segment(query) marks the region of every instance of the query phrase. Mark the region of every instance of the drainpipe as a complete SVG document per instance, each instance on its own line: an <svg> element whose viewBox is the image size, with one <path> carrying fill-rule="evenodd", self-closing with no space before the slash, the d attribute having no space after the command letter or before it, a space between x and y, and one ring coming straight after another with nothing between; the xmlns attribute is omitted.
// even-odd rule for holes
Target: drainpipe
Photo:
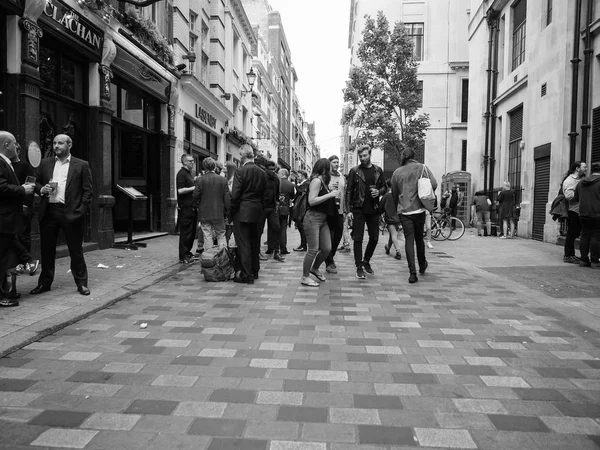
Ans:
<svg viewBox="0 0 600 450"><path fill-rule="evenodd" d="M573 57L571 61L572 67L572 77L571 110L571 130L569 134L570 140L570 164L574 162L576 158L576 143L578 134L577 131L577 117L578 95L579 64L581 60L579 57L580 37L582 0L576 0L576 6L574 32L573 45Z"/></svg>
<svg viewBox="0 0 600 450"><path fill-rule="evenodd" d="M591 126L589 122L589 109L590 86L591 64L592 56L593 52L591 36L591 24L593 16L593 0L588 0L587 5L586 26L585 32L584 67L583 92L581 136L581 146L580 161L587 161L587 152L588 136Z"/></svg>
<svg viewBox="0 0 600 450"><path fill-rule="evenodd" d="M484 180L483 185L485 190L488 183L488 165L489 159L490 129L490 125L491 111L490 113L491 97L492 69L493 65L492 57L493 53L493 36L495 23L493 19L495 15L495 11L491 8L487 14L486 20L487 18L489 32L488 45L488 66L487 71L486 106L486 110L484 115L485 119L485 132L484 155Z"/></svg>
<svg viewBox="0 0 600 450"><path fill-rule="evenodd" d="M498 66L499 40L499 32L500 34L498 14L494 14L495 28L495 35L493 47L493 75L492 82L491 105L490 157L490 165L489 188L489 192L491 193L494 187L495 171L495 150L496 130L497 118L496 114L497 106L495 102L497 95Z"/></svg>

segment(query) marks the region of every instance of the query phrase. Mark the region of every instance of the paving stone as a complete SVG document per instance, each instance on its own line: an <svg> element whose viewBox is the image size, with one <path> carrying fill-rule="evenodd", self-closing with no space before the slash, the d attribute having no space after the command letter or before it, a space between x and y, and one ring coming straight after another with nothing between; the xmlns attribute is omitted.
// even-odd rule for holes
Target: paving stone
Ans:
<svg viewBox="0 0 600 450"><path fill-rule="evenodd" d="M92 361L98 358L102 354L98 352L69 352L62 356L59 360L72 361Z"/></svg>
<svg viewBox="0 0 600 450"><path fill-rule="evenodd" d="M297 439L299 432L300 424L288 421L268 422L261 422L249 421L244 432L244 437L255 439Z"/></svg>
<svg viewBox="0 0 600 450"><path fill-rule="evenodd" d="M355 424L363 424L376 425L380 424L380 419L377 410L371 409L345 408L330 408L329 414L330 414L330 423Z"/></svg>
<svg viewBox="0 0 600 450"><path fill-rule="evenodd" d="M541 388L537 389L519 388L514 388L513 390L521 399L525 400L554 401L563 402L567 400L563 394L559 391L555 389L545 389Z"/></svg>
<svg viewBox="0 0 600 450"><path fill-rule="evenodd" d="M241 437L245 427L245 421L241 420L209 418L199 418L194 421L188 430L187 433L191 435L201 435L223 437Z"/></svg>
<svg viewBox="0 0 600 450"><path fill-rule="evenodd" d="M166 375L160 375L150 384L153 386L167 386L190 387L195 384L199 377L193 376Z"/></svg>
<svg viewBox="0 0 600 450"><path fill-rule="evenodd" d="M90 415L89 413L73 411L46 410L28 422L32 425L36 425L54 427L75 428L80 426Z"/></svg>
<svg viewBox="0 0 600 450"><path fill-rule="evenodd" d="M208 447L208 450L236 450L238 449L243 450L268 450L269 443L265 440L243 439L219 438L218 437L213 439Z"/></svg>
<svg viewBox="0 0 600 450"><path fill-rule="evenodd" d="M117 373L137 373L141 371L145 366L145 364L137 363L109 362L106 366L101 369L102 372Z"/></svg>
<svg viewBox="0 0 600 450"><path fill-rule="evenodd" d="M377 395L386 395L409 396L420 396L421 394L418 387L414 384L399 384L379 383L375 383L374 387Z"/></svg>
<svg viewBox="0 0 600 450"><path fill-rule="evenodd" d="M348 373L344 371L338 371L316 370L308 370L307 379L313 381L348 381Z"/></svg>
<svg viewBox="0 0 600 450"><path fill-rule="evenodd" d="M209 400L214 402L235 403L254 403L257 393L256 391L245 390L227 389L216 389L210 396Z"/></svg>
<svg viewBox="0 0 600 450"><path fill-rule="evenodd" d="M531 387L524 379L520 377L498 376L481 376L481 378L487 386L496 387L524 388Z"/></svg>
<svg viewBox="0 0 600 450"><path fill-rule="evenodd" d="M301 438L306 441L325 442L335 442L354 443L356 440L356 427L352 425L336 424L304 423L302 426L302 433Z"/></svg>
<svg viewBox="0 0 600 450"><path fill-rule="evenodd" d="M356 408L369 409L404 409L401 401L398 397L394 396L382 395L364 395L354 394L354 405Z"/></svg>
<svg viewBox="0 0 600 450"><path fill-rule="evenodd" d="M256 403L261 404L295 405L300 406L303 402L303 394L299 392L292 392L270 391L262 391L258 393Z"/></svg>
<svg viewBox="0 0 600 450"><path fill-rule="evenodd" d="M458 411L468 413L483 413L487 414L494 413L506 414L507 412L501 402L497 400L479 399L452 399Z"/></svg>
<svg viewBox="0 0 600 450"><path fill-rule="evenodd" d="M127 414L103 413L93 413L81 426L81 428L103 430L119 430L128 431L132 429L140 419L141 415Z"/></svg>
<svg viewBox="0 0 600 450"><path fill-rule="evenodd" d="M284 380L283 385L283 389L286 391L309 392L328 392L329 388L329 384L324 381L315 381L293 380Z"/></svg>
<svg viewBox="0 0 600 450"><path fill-rule="evenodd" d="M600 405L596 404L582 403L560 402L553 402L553 406L555 406L563 415L571 417L583 417L600 418Z"/></svg>
<svg viewBox="0 0 600 450"><path fill-rule="evenodd" d="M34 385L39 382L34 380L16 379L4 378L0 378L0 391L4 391L21 392L25 391Z"/></svg>
<svg viewBox="0 0 600 450"><path fill-rule="evenodd" d="M549 430L543 422L538 417L505 415L489 414L487 415L490 420L498 430L509 431L536 432L549 432Z"/></svg>
<svg viewBox="0 0 600 450"><path fill-rule="evenodd" d="M180 403L174 411L172 415L179 416L205 417L210 418L219 418L223 416L227 403L209 402L199 402L185 401Z"/></svg>
<svg viewBox="0 0 600 450"><path fill-rule="evenodd" d="M553 431L561 434L593 435L600 436L600 424L595 420L591 418L558 417L555 416L541 416L540 419Z"/></svg>
<svg viewBox="0 0 600 450"><path fill-rule="evenodd" d="M435 413L435 417L441 428L458 429L472 429L487 430L494 429L494 427L488 418L486 414L476 413L445 413L441 412L439 413Z"/></svg>
<svg viewBox="0 0 600 450"><path fill-rule="evenodd" d="M415 445L416 441L413 435L412 429L407 427L391 427L367 425L358 425L359 441L362 444L393 445Z"/></svg>
<svg viewBox="0 0 600 450"><path fill-rule="evenodd" d="M471 436L467 430L445 430L430 428L415 428L415 434L420 445L430 447L456 448L469 449L476 449L477 447Z"/></svg>
<svg viewBox="0 0 600 450"><path fill-rule="evenodd" d="M306 422L323 423L327 422L328 414L327 408L323 408L299 406L288 406L284 405L279 408L277 418L278 421Z"/></svg>
<svg viewBox="0 0 600 450"><path fill-rule="evenodd" d="M165 400L143 400L139 399L134 401L125 409L124 413L135 414L146 414L169 415L173 412L178 405L178 402Z"/></svg>
<svg viewBox="0 0 600 450"><path fill-rule="evenodd" d="M271 442L269 450L326 450L327 448L326 443L312 442L304 442L284 441L280 441L276 440Z"/></svg>
<svg viewBox="0 0 600 450"><path fill-rule="evenodd" d="M37 446L60 447L76 448L83 449L98 433L98 431L84 430L76 430L60 428L52 428L39 435L30 445Z"/></svg>

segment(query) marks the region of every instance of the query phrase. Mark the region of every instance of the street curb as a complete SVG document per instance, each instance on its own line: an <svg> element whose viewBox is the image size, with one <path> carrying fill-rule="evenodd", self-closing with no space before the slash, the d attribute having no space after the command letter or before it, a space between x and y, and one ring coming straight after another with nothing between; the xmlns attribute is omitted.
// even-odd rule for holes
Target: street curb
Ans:
<svg viewBox="0 0 600 450"><path fill-rule="evenodd" d="M65 311L65 315L71 316L63 320L60 318L58 323L52 323L45 327L44 322L56 322L51 317L41 322L44 328L36 332L34 336L31 336L32 332L25 329L16 332L2 338L4 340L13 340L17 342L12 344L6 349L0 349L0 359L32 343L40 340L56 332L82 320L119 302L126 299L139 292L161 281L189 268L189 266L178 264L174 265L139 279L119 288L101 295L96 302L101 304L86 310L85 305L75 308L71 311Z"/></svg>

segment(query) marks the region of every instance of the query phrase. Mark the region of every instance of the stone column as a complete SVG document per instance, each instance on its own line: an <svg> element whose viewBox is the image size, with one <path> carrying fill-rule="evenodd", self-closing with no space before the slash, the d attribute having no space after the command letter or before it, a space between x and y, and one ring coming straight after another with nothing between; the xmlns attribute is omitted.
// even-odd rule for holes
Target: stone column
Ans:
<svg viewBox="0 0 600 450"><path fill-rule="evenodd" d="M176 188L175 183L175 169L176 143L175 122L178 100L178 87L172 84L170 88L169 97L169 103L167 106L168 134L161 136L161 178L164 180L169 180L169 184L162 184L161 203L162 204L161 213L162 231L166 231L170 233L174 233L176 228L176 215L177 201L175 193Z"/></svg>

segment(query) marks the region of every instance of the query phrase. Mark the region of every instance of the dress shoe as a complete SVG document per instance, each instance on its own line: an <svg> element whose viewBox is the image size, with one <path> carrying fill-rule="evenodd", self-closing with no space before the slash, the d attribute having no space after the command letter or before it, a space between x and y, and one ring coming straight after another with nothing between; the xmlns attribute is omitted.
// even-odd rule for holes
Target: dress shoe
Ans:
<svg viewBox="0 0 600 450"><path fill-rule="evenodd" d="M416 273L411 273L409 279L408 278L409 283L413 284L414 283L418 282L418 278Z"/></svg>
<svg viewBox="0 0 600 450"><path fill-rule="evenodd" d="M35 295L43 293L51 290L51 288L49 286L39 285L38 286L31 290L30 293L31 295Z"/></svg>
<svg viewBox="0 0 600 450"><path fill-rule="evenodd" d="M250 284L254 284L254 280L253 278L241 277L234 277L233 281L237 283Z"/></svg>
<svg viewBox="0 0 600 450"><path fill-rule="evenodd" d="M86 296L90 295L90 289L85 286L82 285L77 287L79 288L77 289L80 294Z"/></svg>
<svg viewBox="0 0 600 450"><path fill-rule="evenodd" d="M255 280L259 278L259 272L257 271L253 273L253 279Z"/></svg>
<svg viewBox="0 0 600 450"><path fill-rule="evenodd" d="M32 276L36 273L39 267L40 263L40 261L38 260L33 260L28 263L29 271L29 275Z"/></svg>
<svg viewBox="0 0 600 450"><path fill-rule="evenodd" d="M268 259L267 255L266 257L261 251L259 254L259 257L260 261L267 261Z"/></svg>
<svg viewBox="0 0 600 450"><path fill-rule="evenodd" d="M281 254L277 251L275 251L274 254L273 259L278 262L285 262L285 258L281 256Z"/></svg>
<svg viewBox="0 0 600 450"><path fill-rule="evenodd" d="M281 250L280 254L282 255L286 255L291 253L286 249L282 249L284 250Z"/></svg>
<svg viewBox="0 0 600 450"><path fill-rule="evenodd" d="M265 253L266 254L273 254L274 251L272 249L268 249Z"/></svg>

